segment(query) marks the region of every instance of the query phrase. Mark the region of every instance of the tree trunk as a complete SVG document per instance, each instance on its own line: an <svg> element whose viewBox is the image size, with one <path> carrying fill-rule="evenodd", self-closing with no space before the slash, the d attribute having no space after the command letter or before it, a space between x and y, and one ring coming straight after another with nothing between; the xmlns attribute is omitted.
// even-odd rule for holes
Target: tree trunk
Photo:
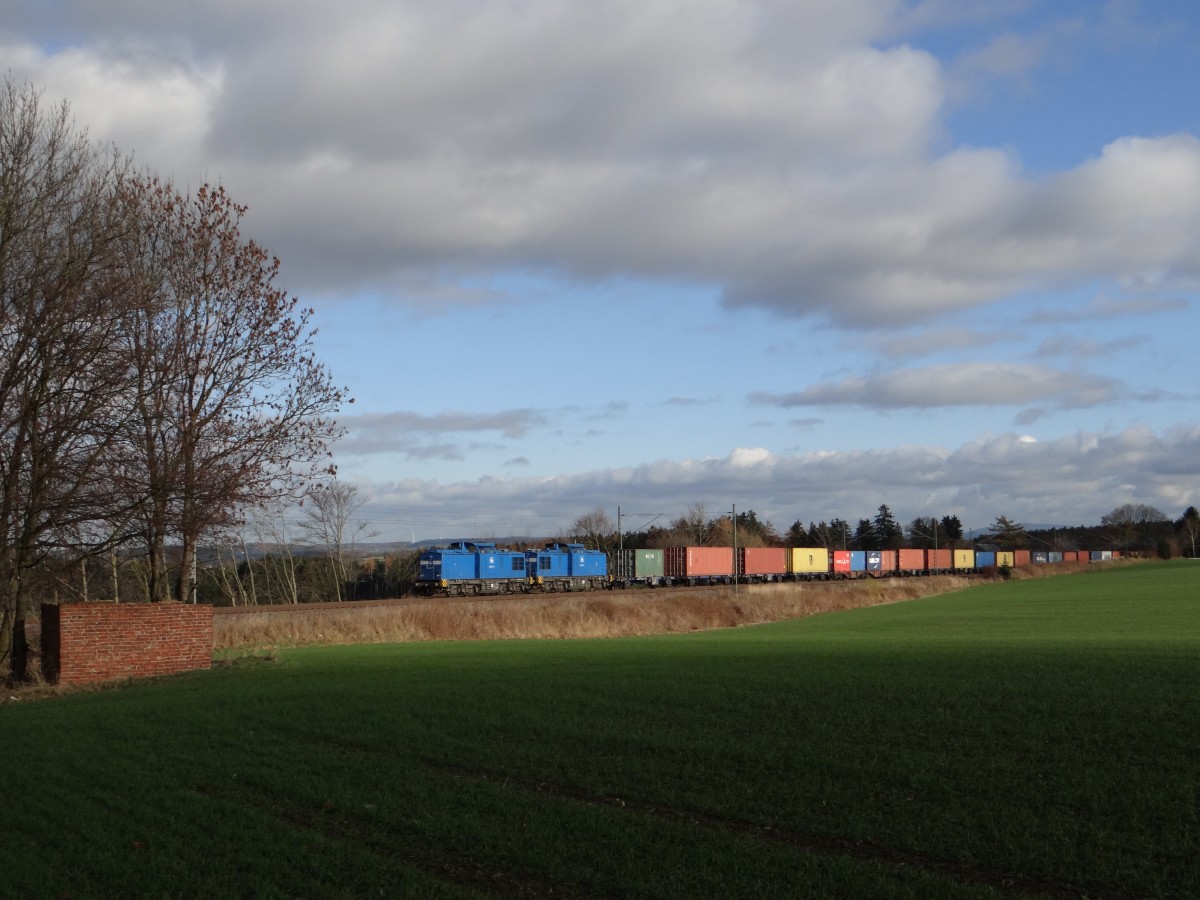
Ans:
<svg viewBox="0 0 1200 900"><path fill-rule="evenodd" d="M190 536L186 535L182 539L180 564L176 581L177 585L177 594L175 599L183 603L193 602L195 598L193 591L194 584L193 579L193 571L196 560L196 540Z"/></svg>

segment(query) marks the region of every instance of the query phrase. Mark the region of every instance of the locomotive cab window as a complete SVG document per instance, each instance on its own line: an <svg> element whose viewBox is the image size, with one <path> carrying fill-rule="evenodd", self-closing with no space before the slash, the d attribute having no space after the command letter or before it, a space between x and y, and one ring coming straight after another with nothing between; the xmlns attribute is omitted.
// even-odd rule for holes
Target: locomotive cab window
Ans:
<svg viewBox="0 0 1200 900"><path fill-rule="evenodd" d="M525 567L525 561L523 557L513 557L511 561L512 565L511 564L512 571L523 571Z"/></svg>
<svg viewBox="0 0 1200 900"><path fill-rule="evenodd" d="M550 557L546 556L539 557L538 564L539 570L544 571L552 569L552 561Z"/></svg>

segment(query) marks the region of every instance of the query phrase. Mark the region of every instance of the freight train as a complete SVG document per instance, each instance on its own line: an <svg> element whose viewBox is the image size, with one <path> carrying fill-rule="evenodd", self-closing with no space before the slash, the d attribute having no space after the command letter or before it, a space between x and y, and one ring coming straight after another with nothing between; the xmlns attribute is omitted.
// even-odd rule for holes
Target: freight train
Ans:
<svg viewBox="0 0 1200 900"><path fill-rule="evenodd" d="M426 550L419 555L417 587L418 594L455 596L625 588L634 586L701 585L758 582L913 576L944 574L973 574L992 568L1102 561L1118 555L1115 551L988 550L956 549L845 550L823 548L741 548L719 547L683 547L613 551L610 555L575 543L546 545L542 550L501 550L492 543L457 541L444 548Z"/></svg>

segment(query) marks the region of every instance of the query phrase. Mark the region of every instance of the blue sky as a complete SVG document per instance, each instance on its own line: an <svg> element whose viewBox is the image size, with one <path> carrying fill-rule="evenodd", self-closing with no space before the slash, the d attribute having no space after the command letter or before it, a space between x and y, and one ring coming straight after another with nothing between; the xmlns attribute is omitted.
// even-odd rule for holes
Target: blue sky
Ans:
<svg viewBox="0 0 1200 900"><path fill-rule="evenodd" d="M78 123L185 186L218 179L250 210L243 230L282 257L286 287L316 309L318 353L357 400L342 417L349 434L335 449L340 478L360 487L362 523L385 539L553 533L595 508L679 516L697 502L712 512L752 509L784 531L794 520L870 517L883 502L899 517L957 514L968 527L987 527L999 514L1026 523L1091 524L1120 503L1150 503L1173 517L1200 500L1200 453L1195 346L1200 314L1200 13L1194 2L991 0L711 0L580 3L522 0L501 3L241 0L203 5L63 2L10 6L0 24L0 50L10 73L70 102Z"/></svg>

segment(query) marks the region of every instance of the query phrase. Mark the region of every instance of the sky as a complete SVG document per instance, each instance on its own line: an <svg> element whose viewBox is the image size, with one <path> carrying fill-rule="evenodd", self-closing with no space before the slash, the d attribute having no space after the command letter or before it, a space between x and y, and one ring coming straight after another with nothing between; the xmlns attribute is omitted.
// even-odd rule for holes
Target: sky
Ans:
<svg viewBox="0 0 1200 900"><path fill-rule="evenodd" d="M248 210L242 231L281 257L283 285L314 311L316 353L356 400L339 418L347 433L333 449L340 479L358 486L360 533L382 540L557 534L597 508L628 530L669 521L701 503L710 515L751 510L783 532L792 522L870 518L885 503L898 520L956 514L967 529L984 529L1001 515L1026 524L1092 525L1121 503L1148 503L1173 518L1200 501L1200 370L1200 5L1190 0L458 0L215 0L202 4L143 0L0 2L0 69L70 106L78 126L186 189L218 181Z"/></svg>

